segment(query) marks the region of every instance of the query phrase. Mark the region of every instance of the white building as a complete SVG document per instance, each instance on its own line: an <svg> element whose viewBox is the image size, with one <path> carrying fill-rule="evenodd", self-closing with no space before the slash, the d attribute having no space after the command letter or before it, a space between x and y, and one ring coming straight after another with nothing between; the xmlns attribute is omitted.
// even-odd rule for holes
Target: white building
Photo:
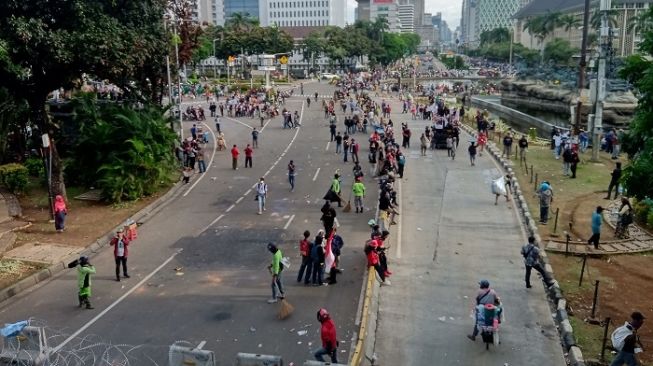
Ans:
<svg viewBox="0 0 653 366"><path fill-rule="evenodd" d="M399 11L398 9L399 5L395 2L391 0L390 1L384 0L374 0L370 6L370 21L373 22L378 18L382 17L386 18L388 22L389 32L397 33L401 32L402 25L399 19Z"/></svg>
<svg viewBox="0 0 653 366"><path fill-rule="evenodd" d="M403 5L398 5L398 18L401 25L401 33L411 33L415 31L414 22L414 4L405 4Z"/></svg>
<svg viewBox="0 0 653 366"><path fill-rule="evenodd" d="M333 26L344 27L346 18L346 0L260 0L259 4L260 10L260 22L261 26L267 26L276 25L280 27L298 27Z"/></svg>
<svg viewBox="0 0 653 366"><path fill-rule="evenodd" d="M224 0L195 0L192 5L193 5L193 19L201 24L207 24L218 25L223 26L225 21L224 10Z"/></svg>
<svg viewBox="0 0 653 366"><path fill-rule="evenodd" d="M512 28L513 22L513 16L519 9L531 0L463 0L461 25L462 33L462 37L461 42L463 46L474 49L478 47L480 43L480 34L484 32L503 27L508 29ZM545 1L542 1L543 4L551 4Z"/></svg>

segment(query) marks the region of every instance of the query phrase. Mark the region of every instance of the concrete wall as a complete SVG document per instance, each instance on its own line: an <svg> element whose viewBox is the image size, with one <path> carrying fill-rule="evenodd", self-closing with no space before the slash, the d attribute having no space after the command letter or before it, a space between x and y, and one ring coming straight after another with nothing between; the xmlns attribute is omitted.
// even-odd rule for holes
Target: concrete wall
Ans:
<svg viewBox="0 0 653 366"><path fill-rule="evenodd" d="M472 106L485 109L501 118L506 120L521 127L520 132L526 133L529 128L536 128L538 136L545 138L549 138L552 130L554 127L562 130L568 130L568 128L557 126L541 119L502 105L498 102L484 99L477 97L472 97L471 102Z"/></svg>

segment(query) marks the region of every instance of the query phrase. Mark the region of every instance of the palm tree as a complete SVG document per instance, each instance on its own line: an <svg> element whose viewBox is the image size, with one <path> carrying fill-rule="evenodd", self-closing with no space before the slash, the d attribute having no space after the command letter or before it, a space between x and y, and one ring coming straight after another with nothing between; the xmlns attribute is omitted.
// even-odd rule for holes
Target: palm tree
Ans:
<svg viewBox="0 0 653 366"><path fill-rule="evenodd" d="M595 11L592 15L590 20L590 24L592 28L597 30L601 28L601 23L602 15L600 11ZM608 21L608 27L612 28L616 28L617 24L617 18L619 13L616 9L612 9L607 11Z"/></svg>
<svg viewBox="0 0 653 366"><path fill-rule="evenodd" d="M579 18L572 14L566 14L560 17L560 25L564 27L565 31L569 32L568 33L568 41L571 42L571 38L572 30L580 26L581 22Z"/></svg>
<svg viewBox="0 0 653 366"><path fill-rule="evenodd" d="M530 44L531 42L530 48L533 48L532 40L533 42L533 37L537 35L542 31L543 27L543 16L536 16L534 17L528 18L524 24L523 29L524 31L528 31L530 35Z"/></svg>
<svg viewBox="0 0 653 366"><path fill-rule="evenodd" d="M388 29L389 31L389 23L386 17L378 17L372 24L372 28L376 36L377 41L382 42L383 42L383 35Z"/></svg>
<svg viewBox="0 0 653 366"><path fill-rule="evenodd" d="M243 32L249 32L253 28L259 25L259 21L255 18L250 16L249 13L241 13L233 13L230 18L226 22L225 27L236 31Z"/></svg>

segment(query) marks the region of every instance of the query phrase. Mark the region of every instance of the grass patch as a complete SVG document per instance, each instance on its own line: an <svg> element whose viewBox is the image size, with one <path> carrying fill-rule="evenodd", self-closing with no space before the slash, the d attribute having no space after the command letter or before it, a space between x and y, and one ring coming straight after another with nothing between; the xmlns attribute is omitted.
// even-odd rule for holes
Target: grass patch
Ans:
<svg viewBox="0 0 653 366"><path fill-rule="evenodd" d="M603 337L604 327L597 325L593 325L575 317L569 317L570 324L573 328L576 341L579 344L585 359L600 359ZM612 360L613 357L609 349L606 349L605 354L605 361L609 364ZM611 344L609 338L612 327L608 335L608 339L606 345L608 348Z"/></svg>

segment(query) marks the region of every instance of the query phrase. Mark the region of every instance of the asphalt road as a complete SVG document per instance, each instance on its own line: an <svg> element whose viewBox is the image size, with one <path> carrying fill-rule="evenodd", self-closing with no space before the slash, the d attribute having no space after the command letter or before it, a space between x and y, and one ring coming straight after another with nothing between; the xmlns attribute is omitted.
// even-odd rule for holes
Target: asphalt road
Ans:
<svg viewBox="0 0 653 366"><path fill-rule="evenodd" d="M355 323L365 262L361 247L369 232L366 222L374 216L374 209L362 214L338 212L339 232L345 240L342 262L345 271L334 286L306 287L295 282L299 261L298 242L304 230L310 230L313 237L321 226L319 209L336 168L342 169L345 195L352 187L352 163L343 163L333 144L328 145L329 131L319 104L304 105L304 97L292 97L285 103L290 110L303 111L301 128L282 130L279 116L268 123L259 137L259 149L255 150L252 169L244 169L244 146L251 141L251 127L259 125L256 118L221 119L228 146L237 143L242 153L238 171L231 170L231 157L228 151L216 152L207 174L196 175L177 197L139 228L139 237L130 247L129 264L131 279L115 282L113 254L109 247L91 259L98 272L93 281L93 310L77 309L76 271L71 270L1 305L0 322L7 323L32 318L47 327L50 346L64 345L62 351L77 352L92 341L101 344L127 344L142 347L129 356L131 365L167 364L167 346L181 339L194 346L205 340L204 349L214 350L219 364L233 364L237 352L281 355L286 363L302 364L320 345L316 312L321 307L327 307L336 323L339 339L343 341L339 356L344 362L349 357L350 345L357 328ZM267 268L272 256L265 248L270 241L278 244L284 255L292 257L292 267L283 276L288 300L295 306L295 313L285 321L275 319L278 306L265 303L271 297L270 278ZM269 188L267 211L259 217L251 188L264 175ZM305 94L332 95L333 88L323 83L305 82ZM296 190L291 193L287 179L286 165L292 158L297 166ZM368 175L365 180L371 193L365 203L373 208L376 202L375 183ZM366 156L367 144L362 144L362 156ZM116 361L123 356L109 352ZM214 128L213 121L208 119L207 126ZM185 124L187 136L191 122ZM213 158L208 152L206 162Z"/></svg>
<svg viewBox="0 0 653 366"><path fill-rule="evenodd" d="M419 138L427 121L413 121L406 115L394 114L393 121L408 122L413 134L404 178L401 182L399 229L397 243L391 243L390 269L393 273L391 286L381 288L379 315L375 350L382 365L528 365L551 366L566 365L543 287L535 271L532 276L533 288L526 290L523 278L524 270L520 249L526 240L513 205L502 197L496 207L489 183L502 174L487 155L478 158L475 167L470 166L467 150L468 138L462 135L455 162L448 158L446 150L428 151L428 157L420 157ZM500 330L501 344L487 351L479 336L474 343L465 337L472 332L473 321L470 316L480 279L487 279L502 299L506 319ZM396 102L393 111L402 111Z"/></svg>

